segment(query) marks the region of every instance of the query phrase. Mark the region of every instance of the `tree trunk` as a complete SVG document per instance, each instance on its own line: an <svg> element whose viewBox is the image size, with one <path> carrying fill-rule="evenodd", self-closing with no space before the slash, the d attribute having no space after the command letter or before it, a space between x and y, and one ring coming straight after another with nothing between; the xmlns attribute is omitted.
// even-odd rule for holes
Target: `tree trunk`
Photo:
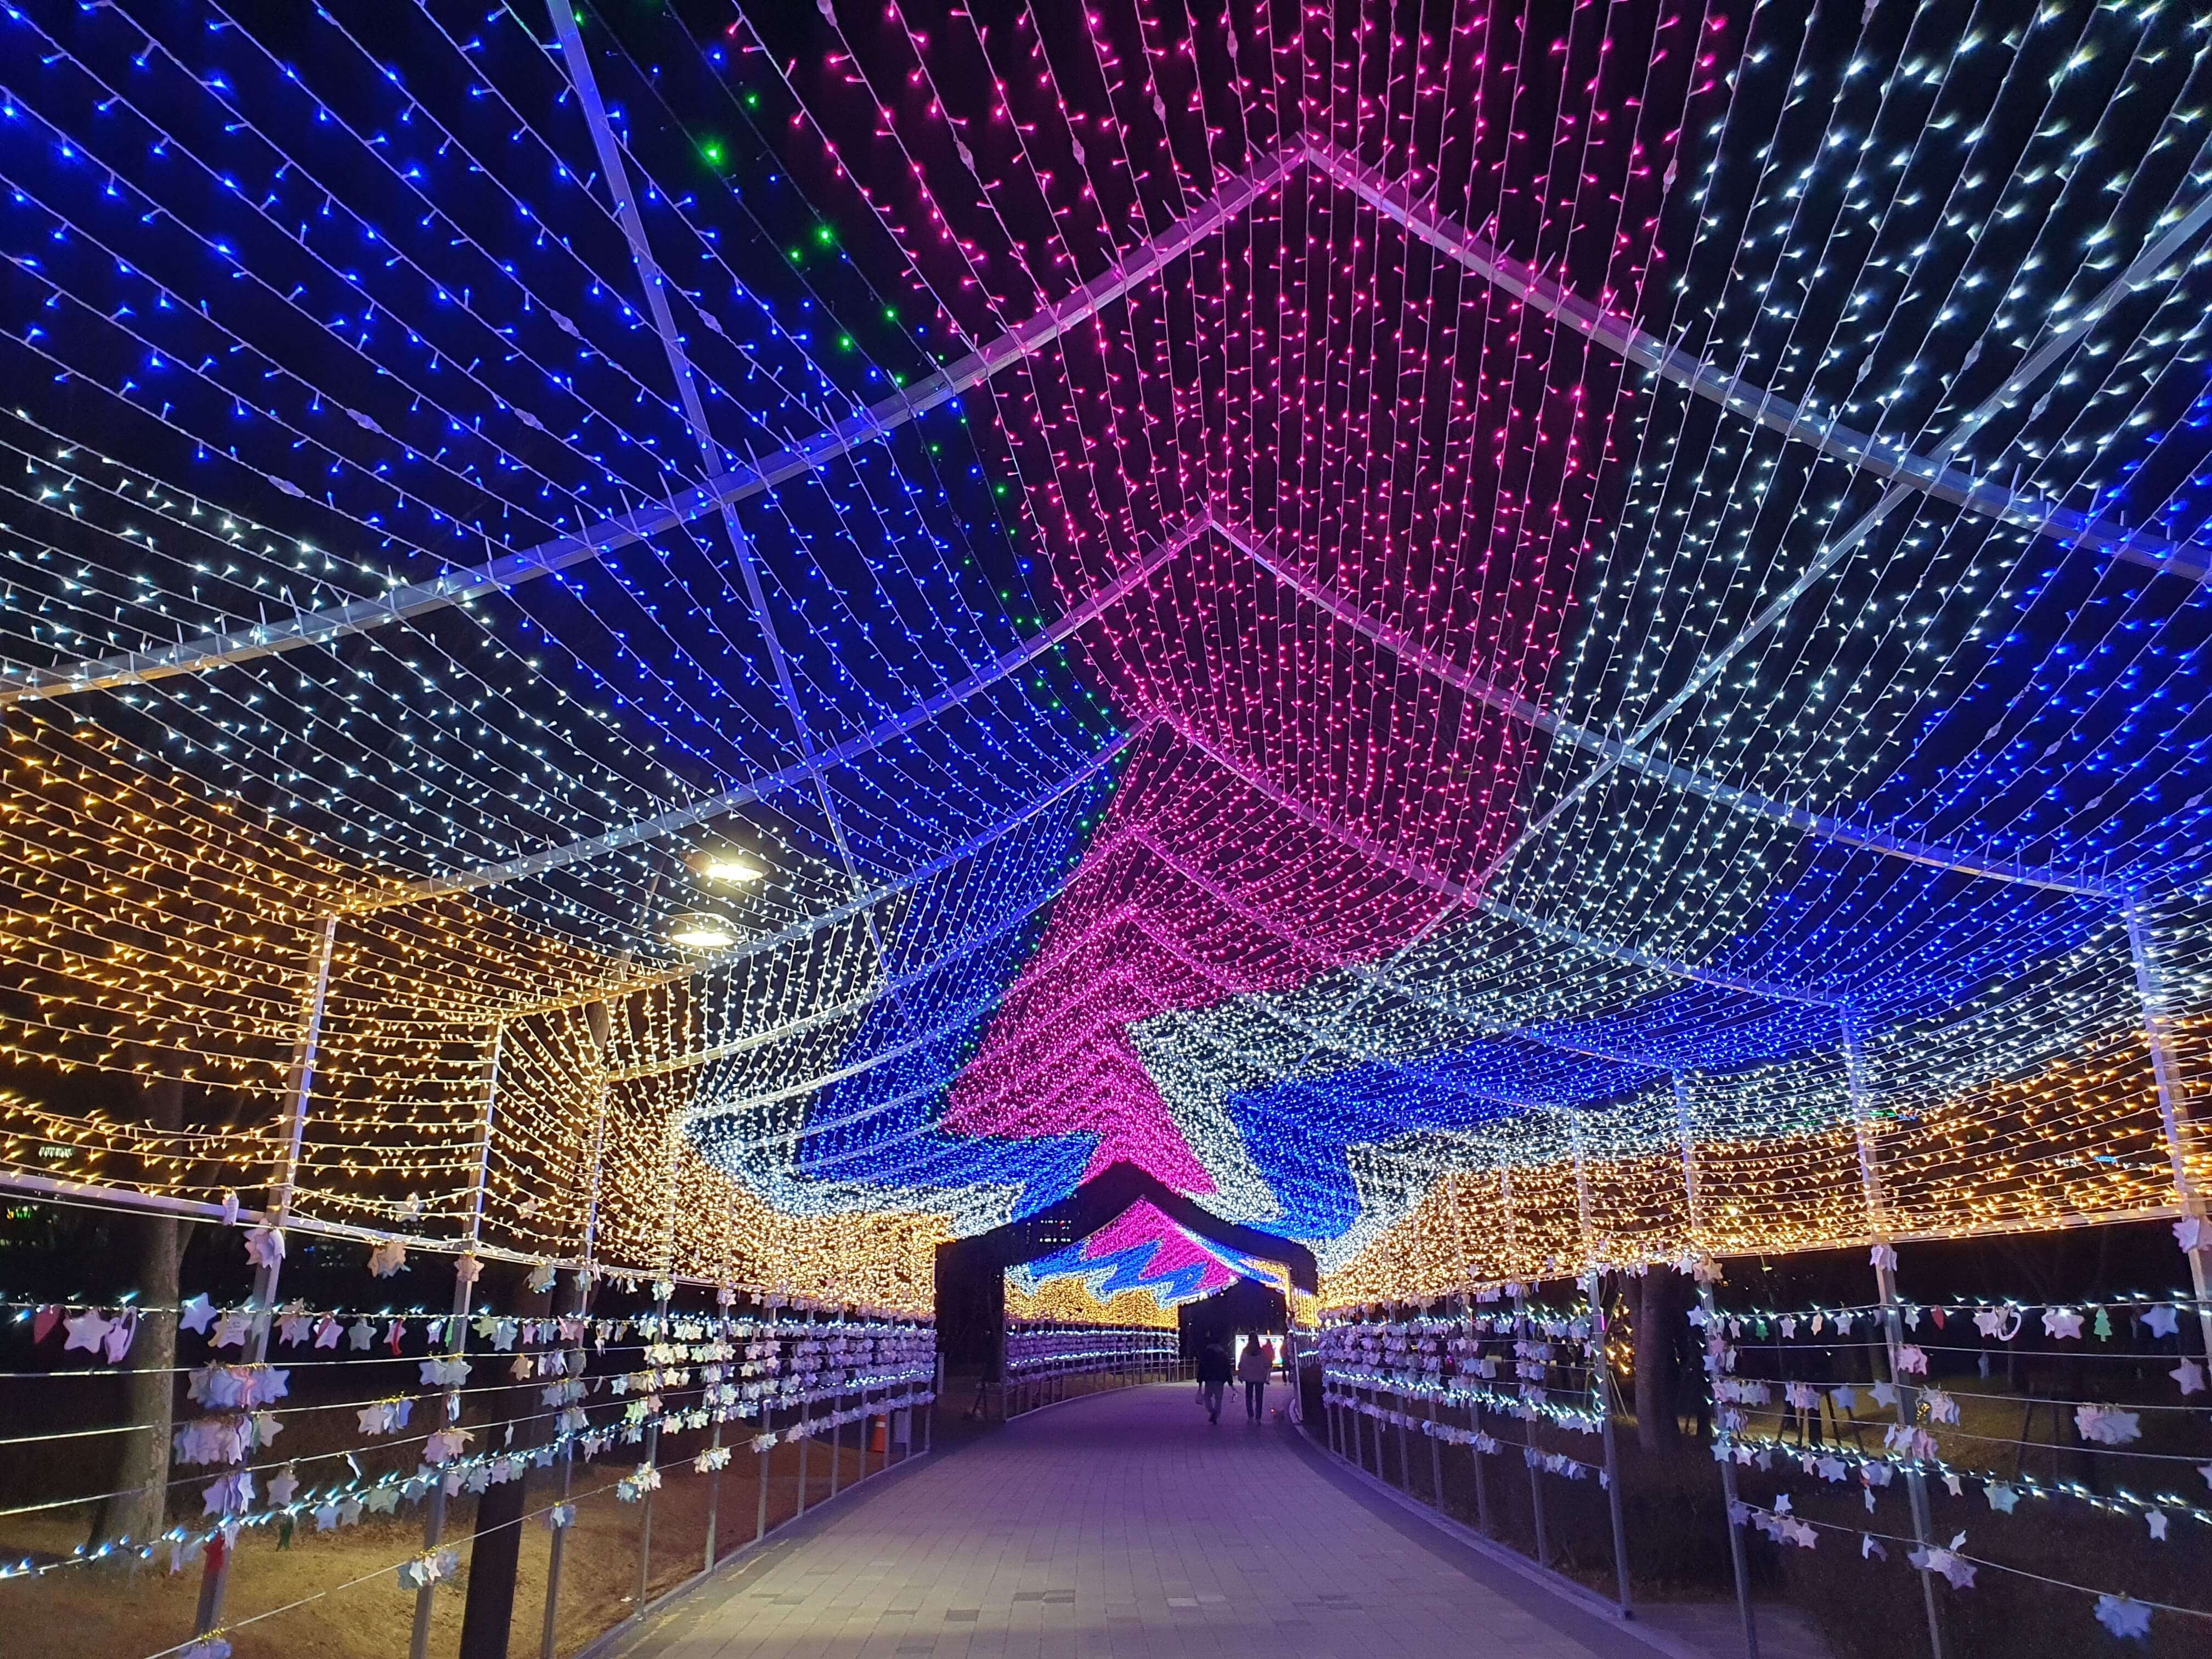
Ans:
<svg viewBox="0 0 2212 1659"><path fill-rule="evenodd" d="M459 1649L459 1659L507 1659L523 1528L532 1481L526 1473L520 1478L489 1487L478 1497L475 1534L471 1546L463 1626ZM522 1454L551 1438L552 1413L541 1401L545 1378L532 1378L488 1395L482 1407L485 1421L516 1423L509 1449ZM550 1292L527 1291L523 1282L528 1270L519 1264L486 1264L484 1283L521 1320L549 1317L553 1303ZM550 1347L561 1346L557 1334ZM502 1368L512 1364L501 1355Z"/></svg>
<svg viewBox="0 0 2212 1659"><path fill-rule="evenodd" d="M174 1215L147 1214L136 1218L141 1240L137 1303L143 1309L127 1360L127 1420L136 1426L125 1438L112 1499L104 1506L94 1541L131 1540L143 1546L164 1530L176 1386L177 1306L180 1299L180 1265L189 1223ZM173 1132L181 1128L184 1080L177 1076L155 1079L146 1092L147 1119L152 1128Z"/></svg>
<svg viewBox="0 0 2212 1659"><path fill-rule="evenodd" d="M1670 1449L1680 1437L1676 1407L1676 1346L1674 1325L1683 1318L1679 1275L1672 1269L1654 1266L1643 1275L1634 1329L1634 1402L1639 1443L1644 1451L1658 1455Z"/></svg>

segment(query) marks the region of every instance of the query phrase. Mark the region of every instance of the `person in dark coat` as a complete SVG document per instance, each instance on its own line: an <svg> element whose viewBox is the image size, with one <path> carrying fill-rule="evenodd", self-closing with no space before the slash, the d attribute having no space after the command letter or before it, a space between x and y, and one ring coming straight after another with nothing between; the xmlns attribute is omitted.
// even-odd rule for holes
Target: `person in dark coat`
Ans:
<svg viewBox="0 0 2212 1659"><path fill-rule="evenodd" d="M1233 1367L1227 1352L1217 1339L1209 1338L1201 1350L1197 1362L1196 1375L1212 1423L1218 1424L1225 1387L1233 1376Z"/></svg>

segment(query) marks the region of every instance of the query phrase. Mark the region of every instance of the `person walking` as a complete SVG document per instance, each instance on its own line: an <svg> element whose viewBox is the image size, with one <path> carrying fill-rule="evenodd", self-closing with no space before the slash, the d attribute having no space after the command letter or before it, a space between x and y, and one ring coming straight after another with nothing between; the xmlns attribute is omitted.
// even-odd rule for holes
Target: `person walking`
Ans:
<svg viewBox="0 0 2212 1659"><path fill-rule="evenodd" d="M1227 1352L1218 1340L1209 1337L1200 1352L1196 1367L1197 1378L1212 1423L1218 1424L1224 1389L1232 1376L1232 1366Z"/></svg>
<svg viewBox="0 0 2212 1659"><path fill-rule="evenodd" d="M1244 1383L1248 1420L1255 1423L1262 1421L1266 1389L1274 1368L1274 1353L1271 1344L1255 1332L1248 1340L1237 1364L1237 1378Z"/></svg>

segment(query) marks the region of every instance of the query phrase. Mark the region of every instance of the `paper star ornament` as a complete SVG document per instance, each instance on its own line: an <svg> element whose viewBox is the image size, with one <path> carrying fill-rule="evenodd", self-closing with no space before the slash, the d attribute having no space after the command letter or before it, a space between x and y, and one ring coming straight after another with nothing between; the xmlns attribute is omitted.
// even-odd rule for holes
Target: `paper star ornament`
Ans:
<svg viewBox="0 0 2212 1659"><path fill-rule="evenodd" d="M194 1296L182 1304L179 1310L180 1324L183 1329L197 1334L204 1334L215 1316L215 1310L209 1297L204 1293Z"/></svg>
<svg viewBox="0 0 2212 1659"><path fill-rule="evenodd" d="M2094 1610L2094 1618L2116 1638L2145 1640L2148 1636L2152 1608L2127 1596L2106 1594L2099 1595Z"/></svg>
<svg viewBox="0 0 2212 1659"><path fill-rule="evenodd" d="M81 1350L97 1356L112 1323L96 1310L88 1310L65 1321L67 1336L63 1351Z"/></svg>
<svg viewBox="0 0 2212 1659"><path fill-rule="evenodd" d="M2077 1407L2075 1413L2079 1433L2084 1440L2103 1444L2116 1445L2126 1444L2141 1438L2138 1413L2106 1406L2086 1404Z"/></svg>
<svg viewBox="0 0 2212 1659"><path fill-rule="evenodd" d="M1930 1547L1909 1553L1907 1559L1917 1569L1942 1574L1954 1589L1972 1589L1978 1566L1957 1553L1965 1544L1965 1534L1960 1533L1945 1547Z"/></svg>

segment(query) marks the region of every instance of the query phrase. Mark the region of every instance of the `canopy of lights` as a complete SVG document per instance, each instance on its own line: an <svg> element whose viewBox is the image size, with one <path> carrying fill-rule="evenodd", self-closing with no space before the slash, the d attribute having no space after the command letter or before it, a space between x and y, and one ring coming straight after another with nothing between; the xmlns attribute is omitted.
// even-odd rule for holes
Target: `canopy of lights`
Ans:
<svg viewBox="0 0 2212 1659"><path fill-rule="evenodd" d="M123 4L9 11L0 100L0 1170L15 1190L275 1215L294 1227L916 1305L937 1245L1046 1207L1117 1162L1316 1255L1325 1301L1425 1295L1512 1274L2189 1212L2212 1180L2205 1131L2212 431L2212 33L2160 5L1814 6L1630 0L1529 22L1516 5L844 3ZM1178 1296L1254 1267L1135 1213L1058 1266L1091 1293ZM169 1128L137 1103L181 1078L191 1109Z"/></svg>

